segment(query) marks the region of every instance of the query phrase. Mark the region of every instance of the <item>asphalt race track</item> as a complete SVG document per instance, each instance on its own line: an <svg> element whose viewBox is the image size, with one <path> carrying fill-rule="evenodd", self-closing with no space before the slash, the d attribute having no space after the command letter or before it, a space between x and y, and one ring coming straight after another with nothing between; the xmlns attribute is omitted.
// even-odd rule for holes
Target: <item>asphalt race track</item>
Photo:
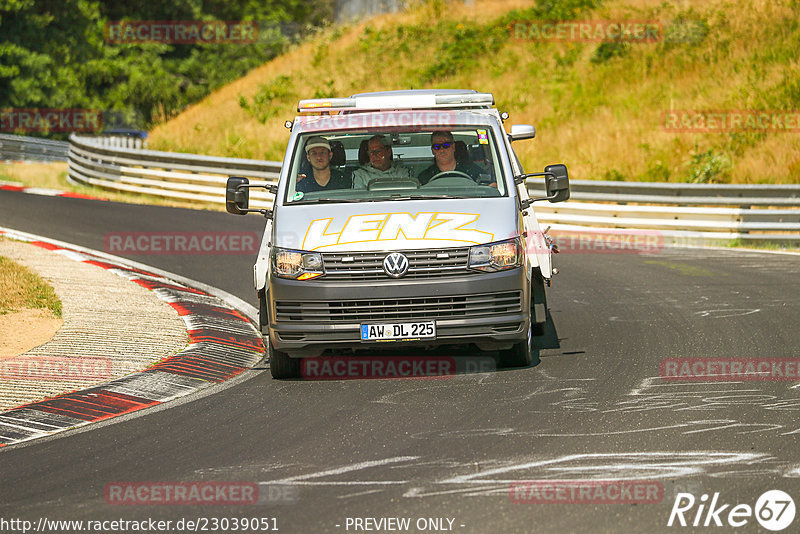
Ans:
<svg viewBox="0 0 800 534"><path fill-rule="evenodd" d="M666 527L677 492L713 495L729 506L719 517L724 522L737 503L753 506L764 491L778 489L800 499L800 380L670 381L659 378L662 359L681 357L797 358L800 345L800 256L717 250L670 249L652 254L561 254L555 258L560 272L548 294L550 322L539 346L539 363L531 368L452 377L448 380L273 381L266 370L252 370L230 387L124 420L0 451L0 517L57 520L272 518L281 533L356 532L352 518L411 517L412 533L419 518L445 520L428 523L425 532L611 532L728 531L732 528ZM263 231L263 218L2 192L0 196L0 225L103 251L106 232ZM248 481L287 492L282 499L256 505L128 506L108 504L103 494L107 484L128 481ZM512 502L510 487L517 481L541 479L659 481L664 496L659 503L612 504ZM255 305L252 283L252 255L121 255L224 289ZM764 531L752 516L742 530ZM685 514L693 522L698 504Z"/></svg>

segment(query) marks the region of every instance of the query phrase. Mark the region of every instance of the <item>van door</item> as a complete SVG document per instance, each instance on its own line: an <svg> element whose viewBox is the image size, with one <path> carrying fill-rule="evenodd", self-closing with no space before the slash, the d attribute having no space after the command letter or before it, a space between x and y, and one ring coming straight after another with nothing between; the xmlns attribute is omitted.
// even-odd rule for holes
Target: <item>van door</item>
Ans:
<svg viewBox="0 0 800 534"><path fill-rule="evenodd" d="M531 268L539 267L542 275L545 280L549 280L552 276L552 258L551 252L534 212L533 206L531 206L524 212L528 214L523 216L525 230L527 234L525 239L528 262ZM513 157L510 158L514 175L519 175L524 173L522 166L508 139L506 137L506 144L509 154ZM526 200L530 198L527 188L524 183L517 186L518 194L521 200Z"/></svg>

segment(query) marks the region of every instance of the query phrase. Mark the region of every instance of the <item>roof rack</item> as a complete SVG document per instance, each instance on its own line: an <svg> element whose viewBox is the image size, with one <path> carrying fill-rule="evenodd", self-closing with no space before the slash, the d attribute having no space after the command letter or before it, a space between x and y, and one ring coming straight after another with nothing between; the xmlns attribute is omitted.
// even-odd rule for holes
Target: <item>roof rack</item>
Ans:
<svg viewBox="0 0 800 534"><path fill-rule="evenodd" d="M300 101L298 105L298 112L347 111L374 111L412 109L459 108L487 108L494 104L494 99L492 93L484 93L440 90L442 91L399 91L379 93L367 93L344 98L305 99Z"/></svg>

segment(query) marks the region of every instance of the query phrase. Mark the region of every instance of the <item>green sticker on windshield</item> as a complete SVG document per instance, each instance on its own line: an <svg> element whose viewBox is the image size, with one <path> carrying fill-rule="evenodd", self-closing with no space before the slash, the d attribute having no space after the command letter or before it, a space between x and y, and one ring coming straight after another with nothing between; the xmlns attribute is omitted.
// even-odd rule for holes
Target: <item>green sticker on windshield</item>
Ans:
<svg viewBox="0 0 800 534"><path fill-rule="evenodd" d="M298 191L293 195L292 200L295 201L300 200L303 198L304 194L303 192Z"/></svg>
<svg viewBox="0 0 800 534"><path fill-rule="evenodd" d="M479 144L488 144L488 136L486 130L478 129L477 131Z"/></svg>

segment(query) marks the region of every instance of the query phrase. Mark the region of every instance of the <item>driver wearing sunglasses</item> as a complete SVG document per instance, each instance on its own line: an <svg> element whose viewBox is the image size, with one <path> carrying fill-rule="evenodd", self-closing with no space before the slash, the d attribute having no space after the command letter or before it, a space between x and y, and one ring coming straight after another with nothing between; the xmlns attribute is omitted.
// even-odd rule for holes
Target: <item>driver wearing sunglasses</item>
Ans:
<svg viewBox="0 0 800 534"><path fill-rule="evenodd" d="M436 131L431 134L431 150L434 156L434 163L419 174L418 179L421 185L426 184L430 179L439 174L448 171L454 171L466 174L477 182L481 174L487 172L479 166L468 159L458 161L456 158L455 141L451 132L445 131Z"/></svg>

